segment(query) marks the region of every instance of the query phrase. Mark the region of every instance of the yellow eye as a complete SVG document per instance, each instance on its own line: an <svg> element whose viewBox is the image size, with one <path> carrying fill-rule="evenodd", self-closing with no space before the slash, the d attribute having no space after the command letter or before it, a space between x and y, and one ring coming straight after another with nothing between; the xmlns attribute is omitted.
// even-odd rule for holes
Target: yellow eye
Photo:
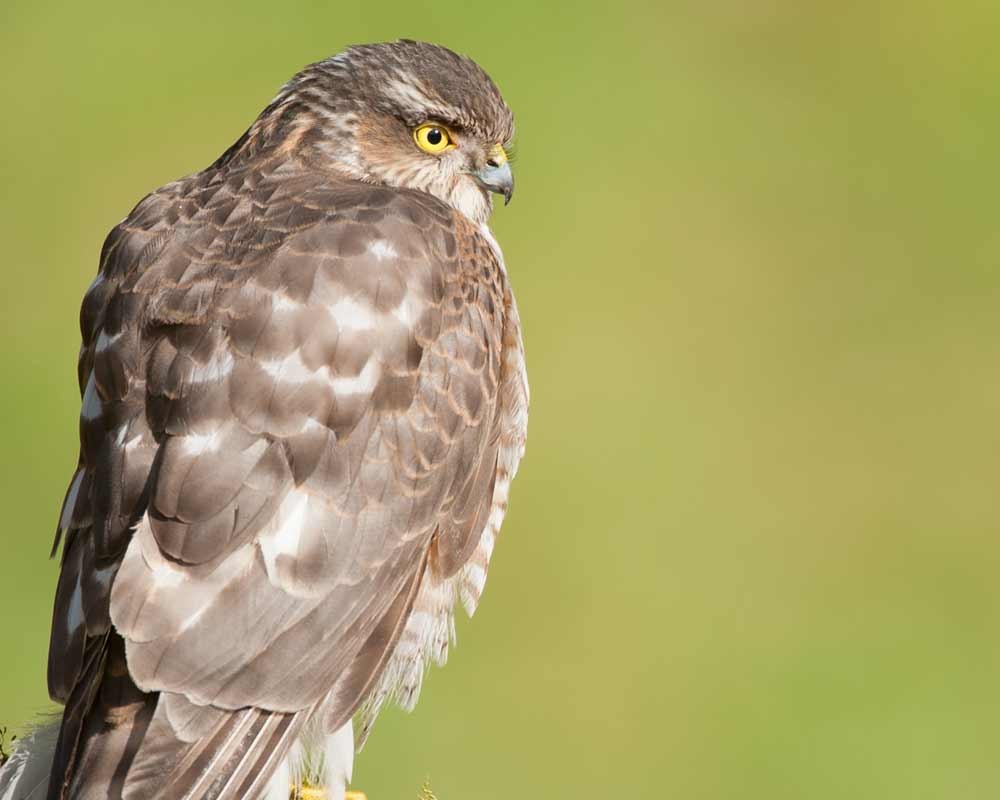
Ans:
<svg viewBox="0 0 1000 800"><path fill-rule="evenodd" d="M413 134L416 144L424 151L430 154L437 155L455 147L449 131L443 125L429 123L420 126L414 130Z"/></svg>

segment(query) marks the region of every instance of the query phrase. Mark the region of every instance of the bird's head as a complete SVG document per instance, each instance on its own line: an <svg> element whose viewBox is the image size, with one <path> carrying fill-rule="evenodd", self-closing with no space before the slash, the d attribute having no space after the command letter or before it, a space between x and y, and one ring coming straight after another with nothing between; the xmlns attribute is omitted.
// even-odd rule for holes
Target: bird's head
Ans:
<svg viewBox="0 0 1000 800"><path fill-rule="evenodd" d="M352 47L338 55L305 68L286 85L258 121L258 125L271 120L271 129L284 143L284 150L304 154L311 162L357 180L429 192L478 223L486 220L492 211L492 193L502 194L508 202L515 186L507 152L513 133L513 116L494 83L476 63L441 46L406 40Z"/></svg>

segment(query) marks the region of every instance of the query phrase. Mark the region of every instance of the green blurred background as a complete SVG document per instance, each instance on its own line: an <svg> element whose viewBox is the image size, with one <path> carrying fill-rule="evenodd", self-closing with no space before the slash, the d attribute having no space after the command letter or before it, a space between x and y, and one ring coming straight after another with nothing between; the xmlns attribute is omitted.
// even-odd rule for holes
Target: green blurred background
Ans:
<svg viewBox="0 0 1000 800"><path fill-rule="evenodd" d="M477 58L499 83L518 118L517 198L494 218L521 306L532 388L530 444L476 622L463 624L447 671L432 670L416 714L385 713L356 767L356 783L375 800L410 799L428 774L441 800L529 797L826 798L988 798L1000 796L1000 540L995 496L1000 454L1000 228L997 223L1000 126L1000 5L994 2L814 2L796 0L582 3L556 8L518 0L478 7L431 3L5 2L0 14L1 425L0 722L16 727L47 706L44 667L55 566L47 557L58 507L76 457L75 318L106 232L149 189L207 165L238 136L284 80L302 65L357 42L409 36L437 41Z"/></svg>

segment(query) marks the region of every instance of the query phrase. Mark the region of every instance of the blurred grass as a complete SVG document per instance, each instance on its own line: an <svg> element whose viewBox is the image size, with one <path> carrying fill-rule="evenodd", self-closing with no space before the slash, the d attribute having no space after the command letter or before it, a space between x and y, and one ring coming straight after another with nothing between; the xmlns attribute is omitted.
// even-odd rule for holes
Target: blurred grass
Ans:
<svg viewBox="0 0 1000 800"><path fill-rule="evenodd" d="M0 723L16 725L45 706L44 667L55 565L46 561L54 519L76 456L75 316L106 231L149 189L210 163L297 68L354 42L409 36L439 41L477 58L496 79L518 116L518 197L494 221L521 304L532 384L530 445L476 623L463 625L449 668L431 674L416 714L386 713L356 768L357 783L375 800L407 797L428 773L440 797L928 798L991 797L1000 794L998 529L1000 229L996 222L1000 5L983 2L634 2L541 8L520 0L481 10L423 2L372 4L18 2L0 11L0 186L3 421Z"/></svg>

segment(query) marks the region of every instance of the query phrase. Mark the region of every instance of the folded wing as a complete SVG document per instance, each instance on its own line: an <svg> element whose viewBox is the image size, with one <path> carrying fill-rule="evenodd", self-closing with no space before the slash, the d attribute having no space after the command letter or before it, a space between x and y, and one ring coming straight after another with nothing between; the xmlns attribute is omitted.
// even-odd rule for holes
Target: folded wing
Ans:
<svg viewBox="0 0 1000 800"><path fill-rule="evenodd" d="M108 239L99 277L84 302L82 359L81 459L60 520L65 542L50 656L50 689L67 707L58 759L71 777L74 764L100 762L93 715L123 720L131 707L130 733L114 751L124 796L240 797L273 767L271 755L290 744L303 718L320 710L332 727L349 719L377 677L407 615L427 564L452 574L475 547L489 512L497 465L499 375L504 302L500 266L473 228L436 201L416 195L285 180L265 197L227 185L173 186L174 196L151 195ZM160 693L154 706L116 701L129 693L103 691L123 664L139 693Z"/></svg>

